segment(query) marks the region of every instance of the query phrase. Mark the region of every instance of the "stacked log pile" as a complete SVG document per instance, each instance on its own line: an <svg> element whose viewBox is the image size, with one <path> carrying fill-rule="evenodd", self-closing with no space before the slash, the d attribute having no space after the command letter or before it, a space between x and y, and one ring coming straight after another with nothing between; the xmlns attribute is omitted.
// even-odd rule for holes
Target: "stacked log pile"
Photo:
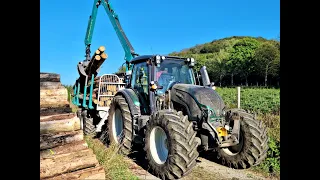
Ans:
<svg viewBox="0 0 320 180"><path fill-rule="evenodd" d="M88 148L87 144L84 140L83 133L80 129L80 121L74 112L72 113L68 102L67 91L61 84L59 74L40 73L40 179L48 179L52 180L65 179L105 179L105 171L99 164L92 150Z"/></svg>

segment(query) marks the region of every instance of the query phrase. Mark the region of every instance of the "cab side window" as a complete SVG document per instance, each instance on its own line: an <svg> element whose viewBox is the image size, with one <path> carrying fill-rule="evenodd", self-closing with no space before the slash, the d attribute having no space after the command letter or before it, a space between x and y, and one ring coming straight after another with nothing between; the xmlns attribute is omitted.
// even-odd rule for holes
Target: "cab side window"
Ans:
<svg viewBox="0 0 320 180"><path fill-rule="evenodd" d="M133 70L131 84L131 88L138 90L142 95L147 97L148 93L148 85L149 87L148 80L148 67L146 62L141 62L143 63L136 64L134 65Z"/></svg>

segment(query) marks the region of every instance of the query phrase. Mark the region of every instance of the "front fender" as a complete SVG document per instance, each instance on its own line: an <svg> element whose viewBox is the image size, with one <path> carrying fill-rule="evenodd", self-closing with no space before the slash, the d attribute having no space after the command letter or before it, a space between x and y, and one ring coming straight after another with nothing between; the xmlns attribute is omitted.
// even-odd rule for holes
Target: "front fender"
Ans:
<svg viewBox="0 0 320 180"><path fill-rule="evenodd" d="M132 89L121 89L123 90L119 90L115 95L115 96L120 95L122 95L126 100L129 106L130 111L132 116L139 116L141 115L140 108L140 103L138 97Z"/></svg>

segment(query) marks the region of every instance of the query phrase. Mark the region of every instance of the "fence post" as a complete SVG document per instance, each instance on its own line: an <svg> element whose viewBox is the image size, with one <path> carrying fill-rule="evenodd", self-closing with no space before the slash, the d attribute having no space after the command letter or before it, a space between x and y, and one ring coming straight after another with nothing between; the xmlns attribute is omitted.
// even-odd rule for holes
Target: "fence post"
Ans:
<svg viewBox="0 0 320 180"><path fill-rule="evenodd" d="M240 109L240 87L237 87L237 108Z"/></svg>

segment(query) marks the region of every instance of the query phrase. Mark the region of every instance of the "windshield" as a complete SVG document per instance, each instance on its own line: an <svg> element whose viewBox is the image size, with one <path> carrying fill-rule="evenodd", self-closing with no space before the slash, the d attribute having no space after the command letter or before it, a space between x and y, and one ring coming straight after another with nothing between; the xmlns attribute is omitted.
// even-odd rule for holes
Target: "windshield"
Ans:
<svg viewBox="0 0 320 180"><path fill-rule="evenodd" d="M160 65L160 67L156 67L156 80L160 86L163 86L163 89L159 89L159 93L164 93L174 82L186 84L194 84L194 77L192 69L186 64L184 60L164 60Z"/></svg>

